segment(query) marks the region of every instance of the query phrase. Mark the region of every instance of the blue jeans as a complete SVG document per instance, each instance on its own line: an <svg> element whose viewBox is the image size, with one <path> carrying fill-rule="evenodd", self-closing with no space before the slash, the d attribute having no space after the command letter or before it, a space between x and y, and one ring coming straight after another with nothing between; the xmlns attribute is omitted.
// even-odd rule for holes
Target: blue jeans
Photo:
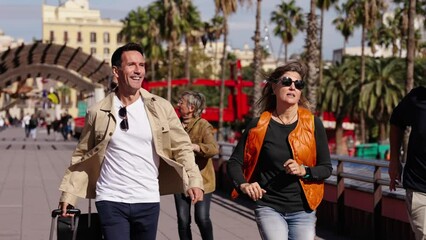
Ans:
<svg viewBox="0 0 426 240"><path fill-rule="evenodd" d="M302 211L290 213L281 213L270 207L264 206L258 206L255 210L255 215L260 234L263 240L285 240L289 239L298 240L312 240L315 238L316 212L314 211L309 213L309 212Z"/></svg>
<svg viewBox="0 0 426 240"><path fill-rule="evenodd" d="M191 200L183 194L175 194L174 196L176 209L177 213L178 223L178 228L179 236L180 240L192 240L191 225L191 216L190 212L191 206ZM207 193L209 194L204 194L203 201L196 203L194 211L195 217L195 221L198 226L203 240L213 240L213 231L212 224L209 213L212 193Z"/></svg>
<svg viewBox="0 0 426 240"><path fill-rule="evenodd" d="M96 206L100 219L104 240L155 240L157 231L160 207L160 203L141 203L131 204L107 201L96 201Z"/></svg>

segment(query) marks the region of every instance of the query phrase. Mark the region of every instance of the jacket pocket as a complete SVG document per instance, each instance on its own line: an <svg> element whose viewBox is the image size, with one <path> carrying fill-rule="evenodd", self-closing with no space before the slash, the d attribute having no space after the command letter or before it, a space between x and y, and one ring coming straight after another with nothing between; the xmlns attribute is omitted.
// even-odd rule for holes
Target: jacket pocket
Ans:
<svg viewBox="0 0 426 240"><path fill-rule="evenodd" d="M169 122L161 121L160 124L160 129L159 129L161 132L161 139L163 146L162 145L163 150L167 152L170 151L171 145L170 127L168 123Z"/></svg>
<svg viewBox="0 0 426 240"><path fill-rule="evenodd" d="M160 125L162 133L167 133L171 130L170 129L168 122L161 122Z"/></svg>

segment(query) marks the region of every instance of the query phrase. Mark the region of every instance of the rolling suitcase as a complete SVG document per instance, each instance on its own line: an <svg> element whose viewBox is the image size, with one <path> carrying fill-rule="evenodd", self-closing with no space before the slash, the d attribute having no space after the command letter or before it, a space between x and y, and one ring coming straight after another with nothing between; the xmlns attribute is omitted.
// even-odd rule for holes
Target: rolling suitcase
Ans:
<svg viewBox="0 0 426 240"><path fill-rule="evenodd" d="M55 225L57 232L57 240L102 240L102 234L100 224L99 217L97 213L91 213L89 207L89 213L82 214L79 209L68 209L67 212L74 215L74 217L69 217L65 218L61 216L61 209L57 209L53 210L51 215L52 219L49 240L54 240Z"/></svg>

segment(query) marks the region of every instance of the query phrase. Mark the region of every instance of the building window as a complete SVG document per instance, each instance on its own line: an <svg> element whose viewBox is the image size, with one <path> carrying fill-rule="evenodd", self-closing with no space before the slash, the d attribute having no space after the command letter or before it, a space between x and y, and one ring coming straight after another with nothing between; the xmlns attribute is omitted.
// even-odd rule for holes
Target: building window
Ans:
<svg viewBox="0 0 426 240"><path fill-rule="evenodd" d="M90 42L92 43L96 43L97 42L96 39L96 33L95 32L91 32L90 35Z"/></svg>
<svg viewBox="0 0 426 240"><path fill-rule="evenodd" d="M110 43L110 34L108 32L104 32L103 37L104 35L104 43Z"/></svg>
<svg viewBox="0 0 426 240"><path fill-rule="evenodd" d="M81 43L82 41L82 34L83 33L79 32L77 34L77 42Z"/></svg>
<svg viewBox="0 0 426 240"><path fill-rule="evenodd" d="M110 60L110 49L108 48L104 48L103 51L103 59L106 61L104 62L109 62Z"/></svg>
<svg viewBox="0 0 426 240"><path fill-rule="evenodd" d="M117 33L117 43L122 43L123 37L123 35L119 33L118 35Z"/></svg>
<svg viewBox="0 0 426 240"><path fill-rule="evenodd" d="M64 41L65 43L68 42L69 38L68 40L68 32L66 31L64 31Z"/></svg>
<svg viewBox="0 0 426 240"><path fill-rule="evenodd" d="M96 48L92 47L91 49L90 47L90 51L91 55L95 55L96 53Z"/></svg>
<svg viewBox="0 0 426 240"><path fill-rule="evenodd" d="M54 42L55 38L54 40L54 31L50 31L50 42Z"/></svg>

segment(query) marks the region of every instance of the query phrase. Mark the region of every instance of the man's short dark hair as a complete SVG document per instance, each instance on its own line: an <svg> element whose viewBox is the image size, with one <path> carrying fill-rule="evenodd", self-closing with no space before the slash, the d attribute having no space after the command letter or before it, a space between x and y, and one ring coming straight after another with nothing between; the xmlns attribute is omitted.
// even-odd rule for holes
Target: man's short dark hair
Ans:
<svg viewBox="0 0 426 240"><path fill-rule="evenodd" d="M132 43L128 43L116 49L111 58L111 62L112 66L120 67L121 65L121 61L122 61L121 57L123 53L123 52L130 51L137 51L141 53L144 57L144 52L142 47L140 44L131 42Z"/></svg>

